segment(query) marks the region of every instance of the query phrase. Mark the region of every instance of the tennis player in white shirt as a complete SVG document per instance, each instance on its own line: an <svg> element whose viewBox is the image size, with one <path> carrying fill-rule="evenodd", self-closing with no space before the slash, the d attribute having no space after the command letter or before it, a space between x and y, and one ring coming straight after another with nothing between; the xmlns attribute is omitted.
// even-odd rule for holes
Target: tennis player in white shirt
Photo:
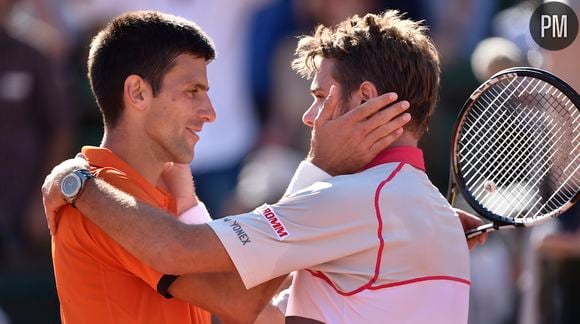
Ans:
<svg viewBox="0 0 580 324"><path fill-rule="evenodd" d="M313 146L309 159L300 165L283 199L274 205L264 205L249 213L229 217L199 225L181 223L115 189L103 181L90 179L75 201L75 206L130 252L159 271L173 275L214 272L232 272L238 275L249 292L268 283L280 283L285 274L295 271L285 314L288 323L466 323L470 288L468 248L461 223L456 213L426 176L422 152L417 146L437 102L440 69L437 51L421 24L401 17L395 10L381 14L352 17L331 28L320 26L314 35L303 37L299 42L293 68L302 75L313 78L311 89L315 101L302 118L316 132L321 120L342 115L361 104L392 90L407 101L412 119L398 139L360 170L341 169L341 164L329 164L316 158L330 156L323 146ZM58 183L66 173L61 166L48 178L44 187L47 215L64 204L58 193ZM199 205L182 215L181 219L203 219L207 212ZM185 298L179 277L167 291L179 298ZM204 305L199 299L191 298L193 302Z"/></svg>

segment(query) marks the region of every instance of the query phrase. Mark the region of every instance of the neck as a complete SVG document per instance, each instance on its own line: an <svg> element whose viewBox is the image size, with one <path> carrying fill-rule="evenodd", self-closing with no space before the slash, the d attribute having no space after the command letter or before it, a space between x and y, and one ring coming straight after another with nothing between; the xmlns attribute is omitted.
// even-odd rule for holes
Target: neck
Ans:
<svg viewBox="0 0 580 324"><path fill-rule="evenodd" d="M405 130L401 136L390 145L389 144L389 148L400 146L408 146L417 147L418 145L418 140L413 133L409 132L410 131Z"/></svg>
<svg viewBox="0 0 580 324"><path fill-rule="evenodd" d="M113 129L106 127L100 147L106 148L110 150L118 156L152 184L157 185L164 167L165 161L160 160L152 151L147 149L152 146L147 144L140 136L120 127Z"/></svg>

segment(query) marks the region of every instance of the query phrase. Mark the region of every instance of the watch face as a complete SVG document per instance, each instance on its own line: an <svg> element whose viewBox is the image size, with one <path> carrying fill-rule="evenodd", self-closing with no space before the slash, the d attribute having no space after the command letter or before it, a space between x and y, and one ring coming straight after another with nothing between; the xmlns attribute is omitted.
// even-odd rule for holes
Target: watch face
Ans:
<svg viewBox="0 0 580 324"><path fill-rule="evenodd" d="M64 178L62 183L61 186L61 190L64 195L68 197L72 197L77 194L80 189L81 185L81 181L79 177L75 174L69 174Z"/></svg>

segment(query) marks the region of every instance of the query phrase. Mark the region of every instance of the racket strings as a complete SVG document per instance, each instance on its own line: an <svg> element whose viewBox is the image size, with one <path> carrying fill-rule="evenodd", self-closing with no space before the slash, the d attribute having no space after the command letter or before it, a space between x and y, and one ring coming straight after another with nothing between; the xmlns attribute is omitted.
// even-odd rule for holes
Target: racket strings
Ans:
<svg viewBox="0 0 580 324"><path fill-rule="evenodd" d="M467 159L470 160L464 162L472 167L465 169L465 175L469 177L469 174L482 166L481 163L488 152L484 151L477 155L472 154L476 150L481 150L480 147L487 147L493 140L497 136L499 131L503 129L510 120L506 117L507 112L499 110L492 111L490 116L486 116L484 107L477 107L477 103L474 108L478 109L483 112L478 116L473 117L469 115L466 118L466 133L461 135L464 138L469 138L469 131L486 128L483 133L480 132L465 143L463 145L459 152L461 154L460 163ZM477 102L483 105L491 105L494 101L489 99L485 93L481 98L483 102ZM497 122L498 119L502 122L496 127L488 127L490 122L493 124ZM497 97L499 98L507 88L507 87L499 93L496 93ZM478 126L482 119L486 121L482 124ZM464 148L468 148L468 152L462 152ZM473 156L477 160L470 159L469 156ZM488 150L492 150L492 146L488 146ZM473 126L468 126L470 122ZM511 137L502 137L505 138L513 138ZM500 114L496 117L496 113ZM510 83L508 87L512 84Z"/></svg>
<svg viewBox="0 0 580 324"><path fill-rule="evenodd" d="M512 196L515 196L519 202L517 206L504 206L503 210L500 208L499 212L503 214L510 214L518 210L523 211L521 201L528 201L528 207L531 202L535 204L541 200L541 181L544 181L551 165L548 165L554 155L546 156L551 152L557 152L552 149L560 138L554 139L553 136L547 140L553 144L549 147L538 150L538 147L528 146L533 152L537 151L536 155L531 155L531 159L519 161L522 162L530 162L529 160L536 161L532 164L529 164L525 167L521 167L521 163L516 166L515 170L520 170L517 174L511 175L511 179L500 178L495 181L501 182L505 181L511 183L515 180L522 179L528 181L527 190L523 188L518 191L512 191ZM514 167L508 169L504 173L509 174L514 171ZM531 138L538 144L542 144L537 138ZM489 205L489 208L499 207L497 206ZM530 153L526 152L520 152L524 155ZM534 179L538 179L535 182L531 183ZM506 205L504 200L502 205ZM513 158L509 157L507 158L513 160ZM548 130L552 131L553 129Z"/></svg>
<svg viewBox="0 0 580 324"><path fill-rule="evenodd" d="M488 130L492 128L486 128L487 124L491 120L485 119L483 123L480 127L476 127L464 129L465 133L461 136L468 139L464 146L461 147L458 153L468 155L474 150L478 147L475 145L470 146L472 139L469 139L474 131L478 131L480 129L485 128ZM492 101L487 104L494 104L496 100L501 99L501 95L517 80L513 79ZM475 123L480 122L484 115L480 116L474 116L475 120L472 122ZM492 118L494 114L502 111L499 110L492 111L492 116L488 116ZM516 87L516 89L523 83L523 79ZM467 152L462 152L464 148L468 150ZM481 135L484 137L488 134L487 133ZM466 116L469 117L471 116Z"/></svg>
<svg viewBox="0 0 580 324"><path fill-rule="evenodd" d="M493 155L492 161L486 161L488 166L491 165L498 165L498 159L510 158L510 147L515 146L522 146L522 141L529 141L527 137L518 136L518 134L513 134L513 132L519 128L523 129L525 125L529 127L529 123L534 119L527 118L517 118L512 120L519 121L525 120L526 124L520 123L516 125L511 124L505 125L508 119L504 117L501 127L495 128L499 131L503 131L499 134L491 134L491 138L499 138L502 142L498 145L501 147L501 151L497 152ZM496 199L495 202L508 201L515 198L520 205L522 205L524 199L513 195L513 192L507 192L499 191L498 193L502 196L501 200ZM480 188L473 193L479 199L481 199L483 185L477 183L474 188ZM478 160L480 160L488 154L490 149L493 149L495 145L490 145L487 149L480 154ZM526 162L525 160L520 160L520 162L510 166L510 171L515 168L516 169L521 165L519 164ZM483 177L479 173L480 177L473 177L467 185L469 187L476 178L480 180L488 177ZM488 170L483 170L488 174L493 174L497 172L488 168ZM495 179L497 183L506 179ZM478 165L479 169L483 168L483 165ZM489 208L493 208L496 206L485 206ZM485 142L482 146L490 143ZM522 117L520 112L517 113L521 116L517 117ZM510 173L504 172L502 174L508 174ZM511 133L506 133L507 130ZM530 116L522 116L526 117Z"/></svg>
<svg viewBox="0 0 580 324"><path fill-rule="evenodd" d="M474 164L469 169L469 171L476 171L475 164L477 164L480 169L483 165L480 164L495 146L501 147L500 151L495 153L491 161L484 161L489 165L493 165L501 159L509 158L510 152L514 152L510 147L529 144L525 142L531 142L531 138L520 135L518 129L518 128L522 129L529 126L534 121L536 116L530 116L530 113L523 116L526 119L519 119L526 121L524 124L516 125L512 124L505 125L507 120L504 120L501 125L497 125L498 132L502 131L504 132L492 134L492 139L488 139L488 141L480 144L483 147L490 144L486 150L481 152L475 163L470 160L466 162ZM527 161L524 159L520 159L520 161L514 165L512 165L512 168L516 168L522 163ZM502 139L502 142L498 143L492 143L494 137L498 137ZM533 150L534 147L527 146L529 150ZM495 170L487 170L490 174ZM536 141L537 145L541 143ZM472 181L476 179L475 176ZM472 183L468 183L470 186Z"/></svg>
<svg viewBox="0 0 580 324"><path fill-rule="evenodd" d="M526 170L542 169L546 163L539 165L540 162L545 160L546 155L551 151L552 147L546 148L543 142L538 138L522 136L519 134L514 134L517 136L510 136L513 134L510 134L509 138L516 139L516 143L510 142L506 145L504 145L504 149L512 147L523 147L525 151L521 152L513 150L509 152L516 152L521 156L527 156L527 158L520 158L518 162L517 158L515 163L509 164L507 169L504 170L503 175L510 175L510 179L502 178L496 179L496 182L513 182L513 179L530 178L530 174L523 175L522 172ZM528 124L515 125L512 129L523 129L530 124L531 120L543 122L545 121L541 119L521 118L522 116L518 114L514 120L516 121L527 120ZM493 163L497 162L497 158L501 156L508 160L514 160L514 157L510 155L506 155L502 152L496 153L495 160L491 161L490 165L496 165ZM522 168L523 164L528 163L532 163L533 160L535 164L531 165L526 168ZM553 128L548 131L550 131L557 126L554 122L553 125L547 125ZM482 193L482 188L478 191L474 193L477 195ZM497 173L496 170L490 169L491 174ZM520 172L515 174L511 173L520 169ZM549 141L555 143L551 137ZM526 193L523 197L528 197ZM505 134L500 135L505 137Z"/></svg>
<svg viewBox="0 0 580 324"><path fill-rule="evenodd" d="M530 181L535 178L539 179L536 182L528 184L528 188L525 192L515 195L523 198L518 200L526 199L533 203L532 207L536 207L541 201L541 197L542 193L540 191L543 185L541 181L545 182L551 178L547 176L548 174L547 163L553 159L553 154L546 159L546 152L550 152L556 142L552 142L552 146L543 152L543 156L537 157L539 162L543 160L546 161L540 165L537 163L529 165L526 169L520 169L523 170L530 170L523 177ZM515 206L509 210L499 210L503 213L511 213L516 209ZM549 207L555 207L550 202L554 195L548 199L547 203ZM528 211L533 211L533 208L527 207ZM538 169L533 174L531 173L534 169ZM515 177L519 178L522 172ZM520 211L524 210L520 207ZM520 215L519 213L516 218ZM560 140L559 138L555 140ZM540 207L541 210L543 207Z"/></svg>
<svg viewBox="0 0 580 324"><path fill-rule="evenodd" d="M545 167L548 160L544 159L550 150L537 151L535 155L531 155L529 159L520 159L520 161L515 163L504 170L493 169L488 173L504 175L503 177L499 176L494 178L496 185L504 186L504 183L513 183L519 179L536 179L539 172L543 172L542 177L549 171ZM509 197L503 196L504 199L500 200L499 199L491 200L492 195L485 195L485 190L481 187L475 192L476 198L481 200L490 209L498 209L503 214L511 214L518 207L520 209L527 204L525 202L537 196L539 190L537 190L538 181L528 186L530 189L537 188L534 192L528 190L522 193L524 189L508 191ZM516 204L506 204L510 197L518 200ZM537 171L531 176L529 172L524 175L525 170L535 170ZM510 154L503 157L508 160L515 160ZM529 143L518 142L517 145L525 145ZM534 145L527 148L534 149ZM534 143L541 144L540 140ZM529 142L534 139L526 139ZM514 175L512 172L516 172Z"/></svg>
<svg viewBox="0 0 580 324"><path fill-rule="evenodd" d="M509 111L505 110L494 109L491 115L487 116L483 113L476 117L473 123L475 124L483 119L486 121L480 128L486 127L486 129L479 139L484 139L473 143L465 143L464 148L467 147L471 146L470 152L459 152L464 156L469 156L472 150L479 150L481 146L485 146L495 139L498 132L504 129L505 123L510 123L510 118L505 118ZM490 106L494 104L495 100L491 100L485 93L481 98L482 100L481 105ZM500 99L504 91L507 90L512 83L510 81L510 84L500 92L494 94ZM525 80L522 80L512 92L514 93ZM503 122L498 125L493 125L499 118ZM507 97L503 102L501 106L505 106L505 103L511 98ZM477 125L473 125L470 129L479 129ZM486 111L484 107L477 107L484 112ZM498 116L494 115L499 111L503 115ZM479 161L483 160L483 156L479 155ZM467 132L463 137L470 137ZM490 130L495 133L490 134ZM478 136L474 136L474 138L478 138ZM470 163L474 164L472 160ZM493 122L490 125L489 122Z"/></svg>
<svg viewBox="0 0 580 324"><path fill-rule="evenodd" d="M483 167L481 163L491 151L498 145L502 150L495 152L491 161L485 161L487 165L496 165L499 159L512 152L511 146L529 147L522 145L522 141L529 141L529 138L524 137L519 134L518 129L523 129L530 126L530 123L536 119L531 114L536 114L538 113L528 110L521 116L523 110L518 111L519 105L515 109L518 116L514 119L508 119L503 115L499 116L501 123L497 125L493 125L494 133L479 137L482 139L474 144L474 148L480 149L479 153L468 160L466 164L472 164L465 171L465 175L469 177L469 173ZM524 121L524 124L520 124L514 125L513 120L518 121ZM492 143L497 138L502 140L498 143ZM488 147L482 151L480 147ZM488 119L493 121L493 116ZM517 167L517 164L512 166L512 168ZM484 103L488 101L483 98ZM473 177L472 181L478 178ZM468 182L467 185L473 184ZM477 160L473 161L474 157ZM522 160L520 163L525 162Z"/></svg>
<svg viewBox="0 0 580 324"><path fill-rule="evenodd" d="M468 191L486 208L496 214L507 216L522 220L546 214L561 207L575 195L579 187L578 162L579 149L578 140L578 109L565 94L545 81L529 77L516 77L495 82L481 93L464 118L457 149L458 155L458 166Z"/></svg>

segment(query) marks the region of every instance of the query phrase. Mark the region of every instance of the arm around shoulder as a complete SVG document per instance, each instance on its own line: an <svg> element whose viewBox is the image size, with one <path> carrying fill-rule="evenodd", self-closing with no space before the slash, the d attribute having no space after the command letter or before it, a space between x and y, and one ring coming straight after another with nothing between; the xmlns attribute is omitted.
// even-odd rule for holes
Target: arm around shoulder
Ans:
<svg viewBox="0 0 580 324"><path fill-rule="evenodd" d="M187 225L181 223L165 212L137 200L133 197L119 190L102 180L95 179L88 182L83 193L77 200L75 204L78 209L111 237L132 254L159 272L178 275L187 273L235 271L235 267L217 236L208 225Z"/></svg>

